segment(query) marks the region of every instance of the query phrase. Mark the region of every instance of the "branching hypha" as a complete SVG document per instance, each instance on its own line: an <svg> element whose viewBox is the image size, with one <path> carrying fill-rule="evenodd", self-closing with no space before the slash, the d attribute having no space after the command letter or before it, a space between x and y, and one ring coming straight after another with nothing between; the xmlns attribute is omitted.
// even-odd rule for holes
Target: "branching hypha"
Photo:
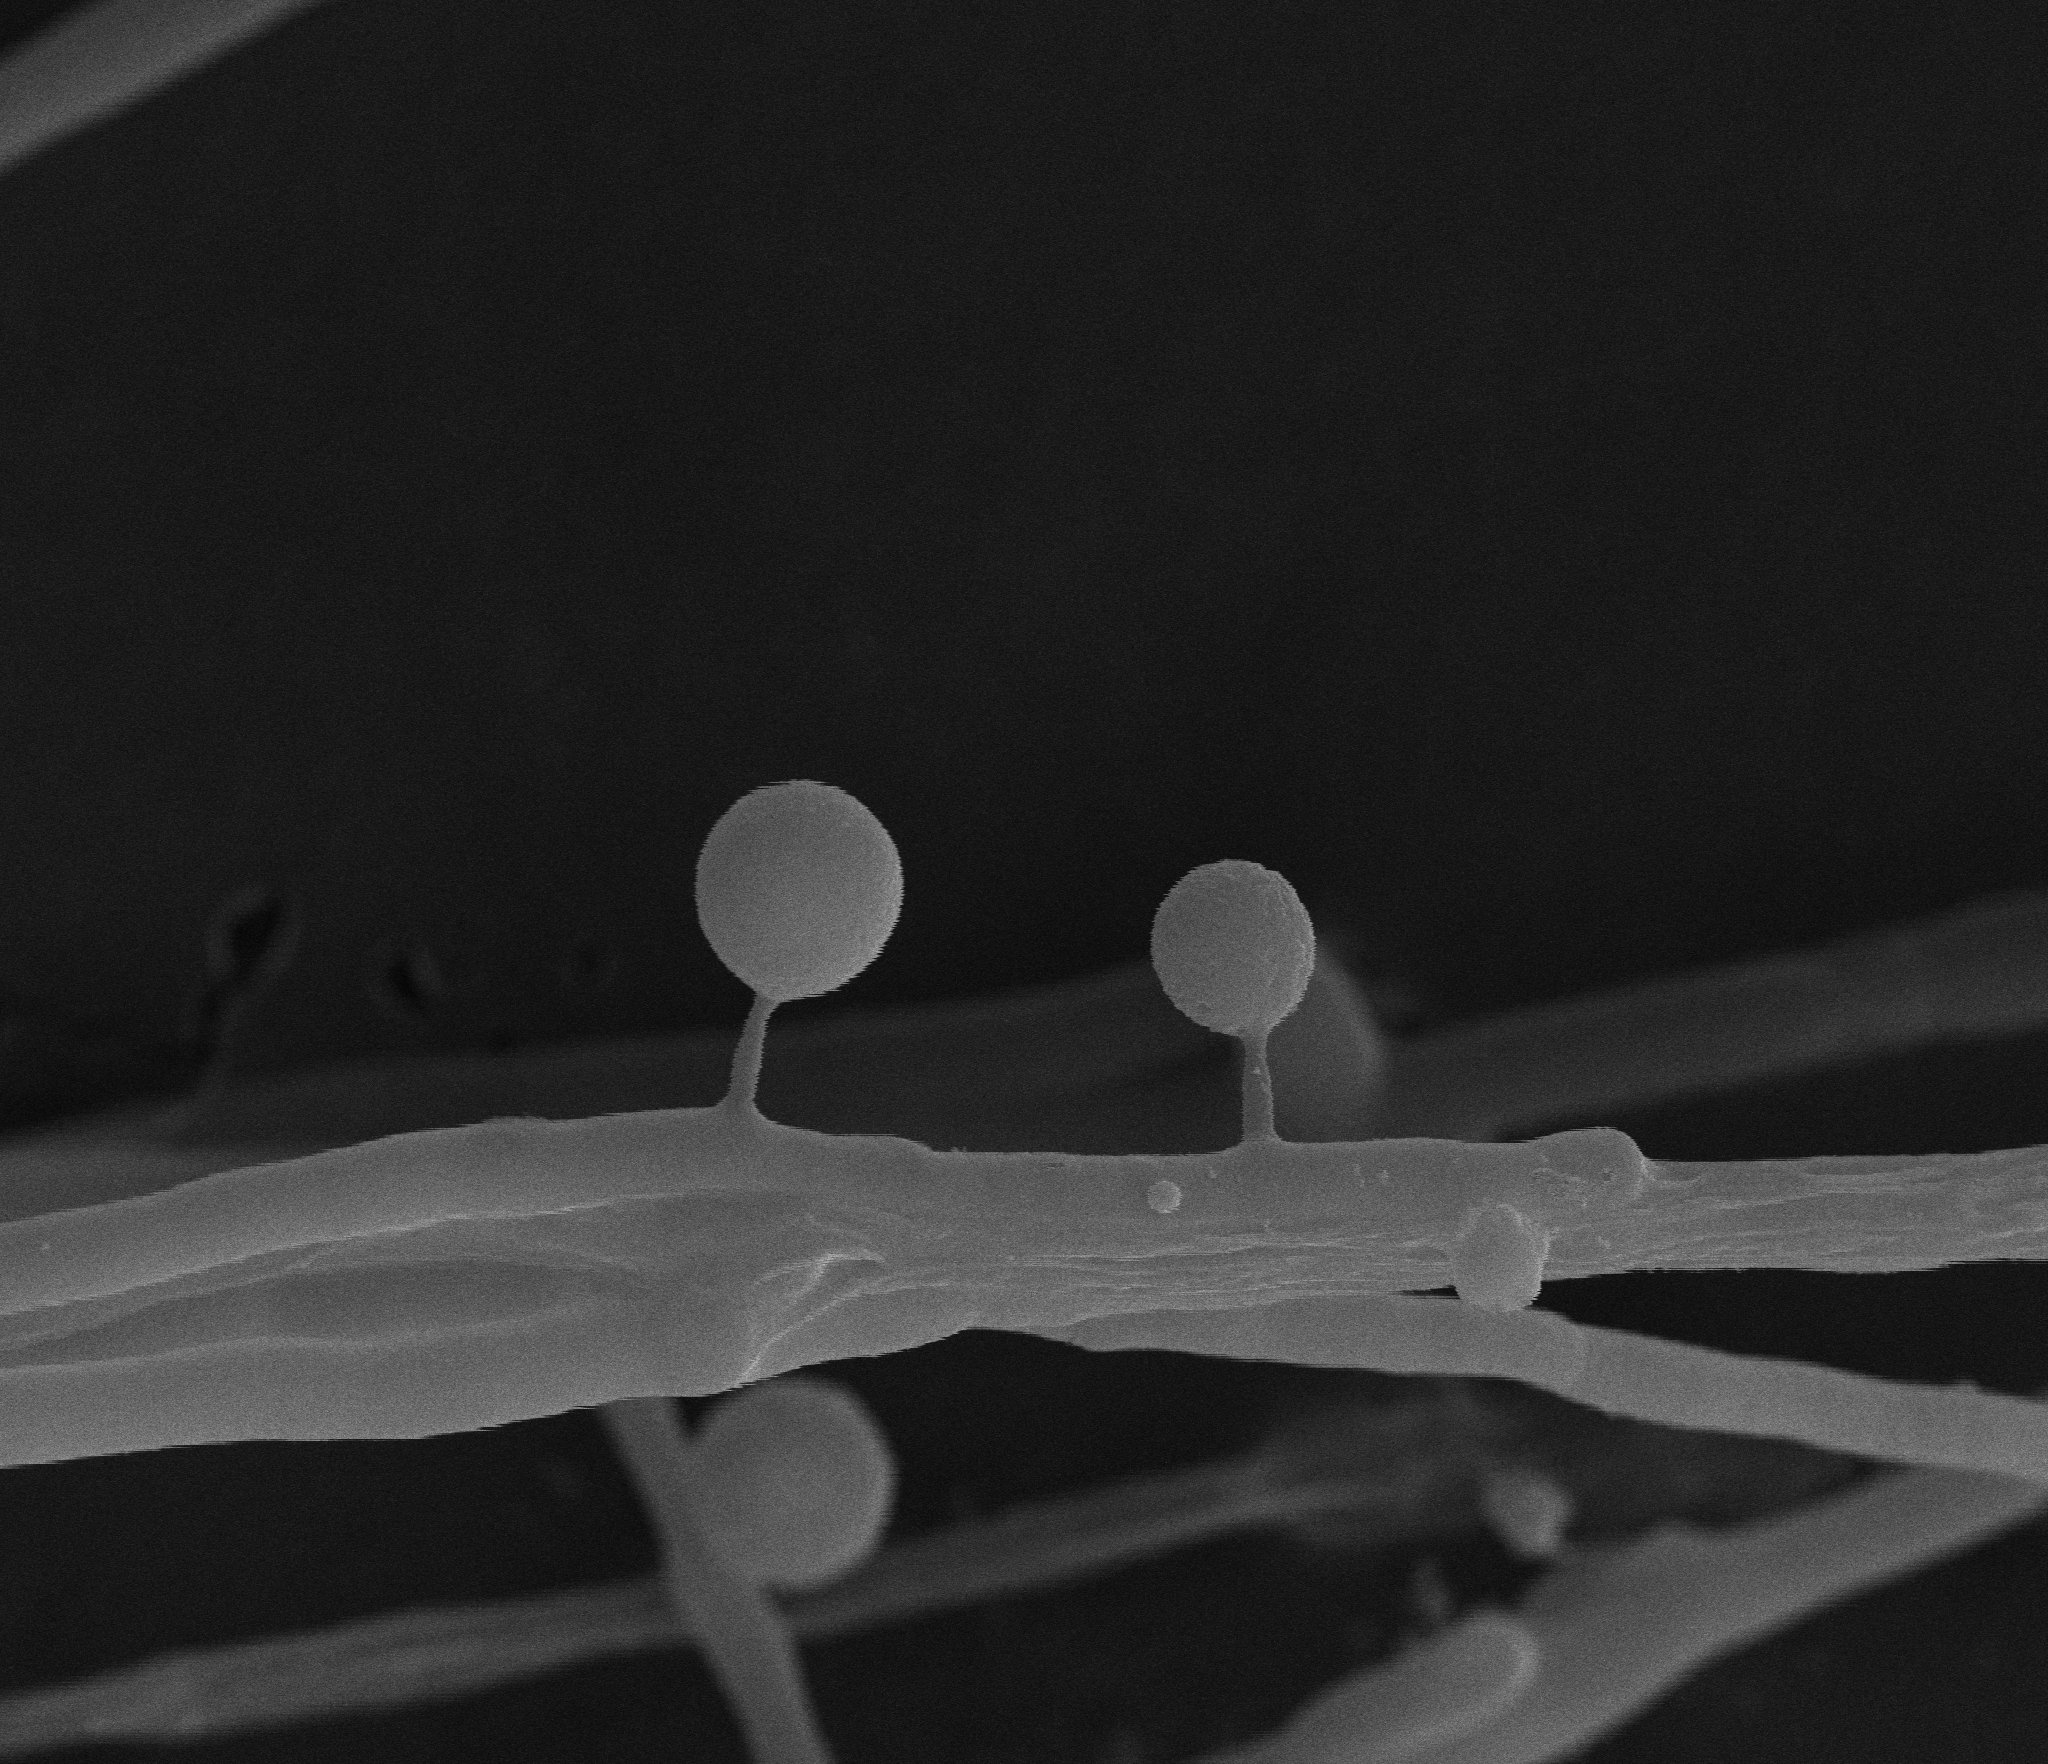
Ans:
<svg viewBox="0 0 2048 1764"><path fill-rule="evenodd" d="M1784 1009L1812 969L1781 963L1554 1009L1540 1034L1526 1015L1450 1035L1543 1051L1460 1092L1427 1052L1380 1043L1357 991L1323 953L1283 877L1233 859L1192 872L1161 905L1153 952L1166 993L1206 1026L1244 1039L1244 1139L1231 1151L1163 1155L941 1152L904 1139L781 1127L752 1105L772 1006L841 985L882 949L903 885L888 834L845 792L805 782L756 791L719 822L699 867L699 910L717 952L758 990L721 1105L568 1119L502 1118L309 1151L303 1142L348 1138L349 1079L318 1076L227 1090L172 1136L128 1123L19 1138L7 1162L34 1211L0 1227L6 1289L0 1372L14 1464L235 1438L413 1437L602 1403L665 1540L663 1581L486 1610L435 1611L153 1663L0 1705L0 1740L17 1753L87 1735L229 1732L457 1693L572 1658L655 1646L696 1624L764 1760L823 1756L789 1644L1065 1579L1203 1536L1369 1506L1382 1492L1283 1441L1248 1461L870 1551L887 1501L886 1452L840 1478L845 1523L825 1585L780 1580L730 1539L701 1452L665 1418L663 1397L735 1389L838 1357L902 1350L971 1327L1011 1328L1074 1344L1515 1380L1656 1424L1798 1440L1913 1468L1725 1532L1658 1529L1631 1543L1573 1544L1569 1492L1505 1465L1484 1492L1486 1522L1550 1570L1515 1607L1475 1609L1427 1641L1332 1686L1231 1764L1376 1757L1531 1760L1566 1756L1717 1653L2033 1515L2048 1496L2048 1403L1736 1356L1574 1323L1529 1305L1544 1281L1632 1267L1810 1266L1874 1271L2042 1255L2042 1153L1694 1165L1652 1161L1614 1129L1571 1130L1517 1143L1427 1137L1290 1140L1290 1122L1458 1117L1470 1133L1659 1082L1597 1057L1609 1043L1642 1060L1692 998L1729 1023L1751 1010L1780 1024L1779 1045L1667 1062L1664 1085L1695 1090L1768 1065L1794 1068L1888 1038L1882 1004L1910 973L1922 999L1910 1035L1927 1040L2040 1017L2007 950L2040 927L2038 903L2004 902L1832 956L1837 1021ZM930 1085L1008 1052L1032 1085L1076 1052L1057 1031L1063 1009L1111 1023L1097 1071L1160 1053L1113 1021L1135 991L1122 974L1060 995L936 1013L920 1075ZM916 1017L790 1033L792 1057L830 1070L869 1040L915 1034ZM463 1080L444 1069L440 1111L459 1105ZM832 1460L822 1434L797 1459Z"/></svg>

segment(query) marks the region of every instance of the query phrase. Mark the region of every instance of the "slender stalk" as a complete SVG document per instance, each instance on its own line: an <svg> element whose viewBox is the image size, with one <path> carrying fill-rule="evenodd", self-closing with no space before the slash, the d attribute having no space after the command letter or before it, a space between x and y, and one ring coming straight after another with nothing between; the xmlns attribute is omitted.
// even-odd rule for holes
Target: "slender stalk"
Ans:
<svg viewBox="0 0 2048 1764"><path fill-rule="evenodd" d="M729 1084L722 1106L740 1116L758 1118L757 1097L767 1022L776 1002L758 993L753 1000L734 1049Z"/></svg>
<svg viewBox="0 0 2048 1764"><path fill-rule="evenodd" d="M812 1709L791 1631L766 1594L723 1561L698 1518L688 1445L669 1399L639 1398L603 1405L602 1420L644 1503L658 1538L663 1581L686 1630L695 1635L735 1714L756 1764L830 1764L830 1756Z"/></svg>
<svg viewBox="0 0 2048 1764"><path fill-rule="evenodd" d="M1268 1030L1242 1036L1242 1081L1243 1139L1247 1142L1276 1141L1274 1094L1267 1054Z"/></svg>

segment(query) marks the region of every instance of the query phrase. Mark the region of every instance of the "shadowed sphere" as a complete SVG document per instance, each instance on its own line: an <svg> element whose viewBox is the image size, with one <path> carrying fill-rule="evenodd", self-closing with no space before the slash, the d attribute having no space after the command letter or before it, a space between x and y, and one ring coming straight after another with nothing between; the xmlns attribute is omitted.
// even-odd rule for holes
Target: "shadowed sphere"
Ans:
<svg viewBox="0 0 2048 1764"><path fill-rule="evenodd" d="M1152 962L1168 998L1191 1020L1213 1031L1238 1036L1267 1033L1301 1003L1314 968L1314 926L1290 883L1278 873L1251 861L1231 859L1206 864L1187 873L1167 894L1154 917L1151 938Z"/></svg>
<svg viewBox="0 0 2048 1764"><path fill-rule="evenodd" d="M712 827L698 858L694 890L702 931L721 961L742 981L775 1004L820 995L845 984L874 961L894 927L903 901L902 869L892 838L876 817L852 795L829 784L800 780L760 787L735 802Z"/></svg>
<svg viewBox="0 0 2048 1764"><path fill-rule="evenodd" d="M867 1557L879 1542L893 1506L897 1479L893 1455L878 1425L856 1396L828 1380L789 1375L730 1394L713 1408L692 1438L701 1475L699 1509L727 1561L757 1584L791 1592L819 1586L839 1578Z"/></svg>

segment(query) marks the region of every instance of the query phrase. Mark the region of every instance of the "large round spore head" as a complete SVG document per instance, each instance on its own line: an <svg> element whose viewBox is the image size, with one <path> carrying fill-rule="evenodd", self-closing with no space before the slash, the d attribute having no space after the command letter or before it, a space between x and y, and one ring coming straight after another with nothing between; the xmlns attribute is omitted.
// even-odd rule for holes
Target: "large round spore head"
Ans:
<svg viewBox="0 0 2048 1764"><path fill-rule="evenodd" d="M1240 1037L1267 1033L1301 1003L1314 966L1314 928L1293 887L1278 873L1251 861L1228 859L1201 866L1184 875L1162 901L1152 926L1151 954L1156 973L1171 1001L1193 1021L1215 1031Z"/></svg>
<svg viewBox="0 0 2048 1764"><path fill-rule="evenodd" d="M874 961L894 927L902 904L902 868L894 843L878 819L850 793L828 784L800 780L761 786L734 803L712 827L697 861L695 891L700 924L718 957L736 976L774 1004L819 995L844 985Z"/></svg>

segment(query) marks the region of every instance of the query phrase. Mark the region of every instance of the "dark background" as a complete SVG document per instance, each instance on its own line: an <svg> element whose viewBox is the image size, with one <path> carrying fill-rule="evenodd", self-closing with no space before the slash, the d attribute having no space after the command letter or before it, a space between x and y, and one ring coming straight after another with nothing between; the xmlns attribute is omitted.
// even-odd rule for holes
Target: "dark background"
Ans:
<svg viewBox="0 0 2048 1764"><path fill-rule="evenodd" d="M240 889L293 900L305 925L296 961L235 1039L240 1068L737 1022L744 997L697 936L687 892L697 841L732 797L767 779L816 775L854 790L895 832L910 880L899 933L845 1002L934 999L1085 972L1139 954L1156 899L1189 864L1231 854L1275 865L1424 1024L1848 931L2048 878L2043 273L2044 73L2025 9L1409 5L503 5L337 0L189 83L0 180L0 1119L15 1127L188 1076L207 1029L206 926ZM168 1645L644 1567L646 1546L586 1415L421 1446L222 1448L11 1473L0 1488L12 1596L0 1648L15 1684L62 1678ZM2043 1728L2038 1534L1821 1620L1697 1683L1596 1758L2022 1758ZM972 1337L864 1374L940 1485L989 1503L1209 1450L1241 1435L1251 1373ZM1875 1280L1646 1277L1562 1292L1554 1303L1699 1339L2020 1390L2045 1381L2032 1268ZM1957 1149L2048 1140L2039 1042L2022 1040L1626 1122L1654 1156ZM595 1669L437 1714L218 1748L210 1757L659 1756L692 1726L725 1743L708 1695L661 1660ZM995 1615L927 1676L962 1687L957 1731L925 1718L949 1758L1101 1759L1122 1687L1176 1668L1156 1587L1059 1631L1071 1689ZM864 1655L820 1668L848 1762L918 1755L914 1667Z"/></svg>

